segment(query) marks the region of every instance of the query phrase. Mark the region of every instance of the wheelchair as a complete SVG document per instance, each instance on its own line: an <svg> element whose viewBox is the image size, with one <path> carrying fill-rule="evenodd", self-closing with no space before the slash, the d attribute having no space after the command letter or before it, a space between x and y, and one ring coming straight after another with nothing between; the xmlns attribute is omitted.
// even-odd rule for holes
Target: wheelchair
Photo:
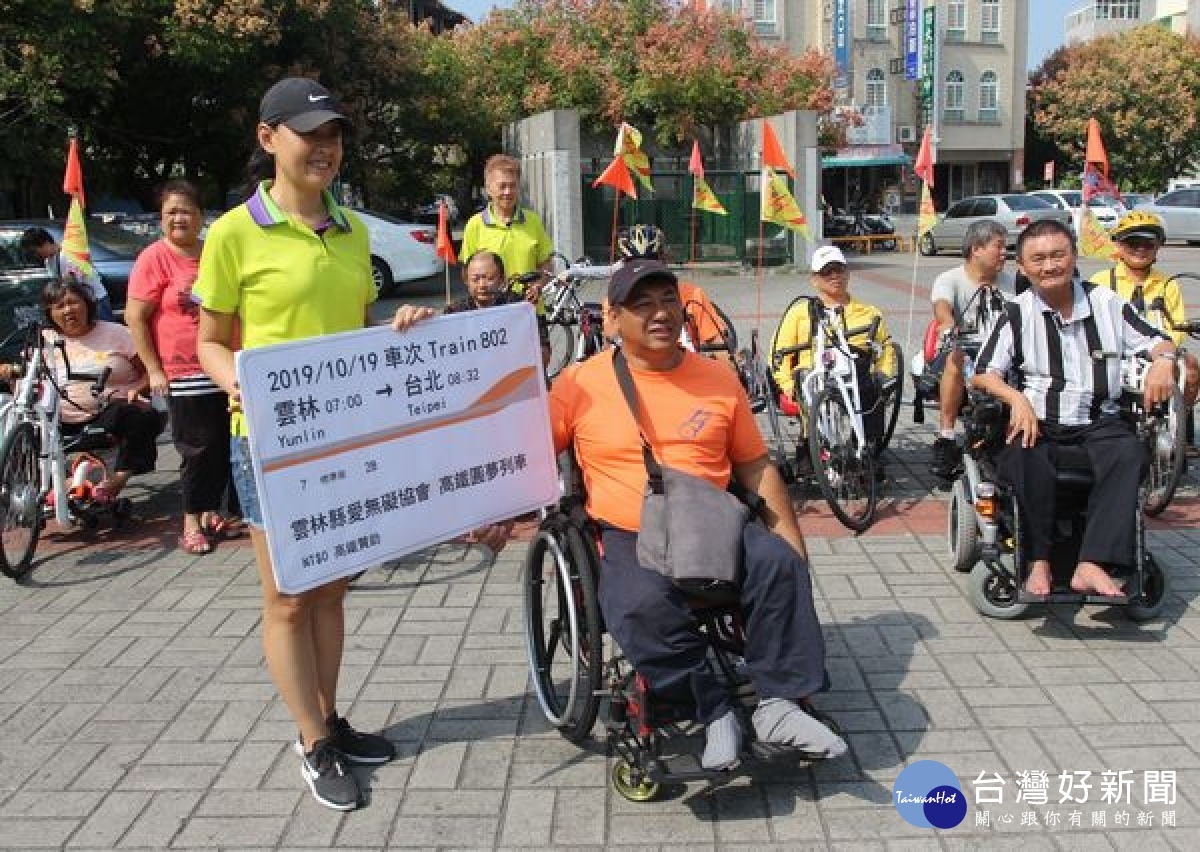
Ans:
<svg viewBox="0 0 1200 852"><path fill-rule="evenodd" d="M995 456L1005 440L1008 418L1007 405L988 395L971 391L963 413L966 426L966 451L963 457L963 473L953 482L947 517L949 554L956 572L969 573L968 587L971 603L982 615L999 619L1020 619L1033 603L1058 603L1122 605L1131 621L1147 621L1160 615L1169 595L1168 577L1146 548L1142 506L1147 496L1146 481L1141 488L1136 516L1135 562L1126 579L1125 594L1120 598L1081 594L1070 589L1069 582L1077 561L1086 521L1088 497L1093 483L1091 465L1084 447L1059 446L1056 476L1056 536L1051 552L1052 592L1046 596L1032 596L1023 590L1028 568L1020 514L1013 491L996 476ZM1154 416L1140 411L1137 400L1127 400L1138 434L1150 453L1156 432L1151 422Z"/></svg>
<svg viewBox="0 0 1200 852"><path fill-rule="evenodd" d="M694 708L655 694L606 635L599 607L597 580L600 562L594 525L586 515L581 497L569 495L545 514L526 556L521 576L526 651L536 698L547 720L568 740L577 744L588 740L602 709L608 755L615 757L609 777L615 791L630 802L651 802L669 786L703 780L712 789L762 763L815 758L794 747L765 744L755 740L750 717L757 703L756 689L742 666L744 631L737 595L708 595L691 601L697 623L709 646L709 663L732 696L747 738L738 768L712 771L702 767L703 728L693 721ZM807 711L837 732L834 722L806 707Z"/></svg>

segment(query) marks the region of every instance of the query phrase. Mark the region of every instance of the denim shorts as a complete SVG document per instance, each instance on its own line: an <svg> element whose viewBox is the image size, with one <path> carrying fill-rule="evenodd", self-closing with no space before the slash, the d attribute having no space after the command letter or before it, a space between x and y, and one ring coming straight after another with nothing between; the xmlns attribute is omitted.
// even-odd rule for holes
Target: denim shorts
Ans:
<svg viewBox="0 0 1200 852"><path fill-rule="evenodd" d="M247 437L237 436L230 436L230 457L232 478L241 506L241 510L244 521L258 528L263 528L262 515Z"/></svg>

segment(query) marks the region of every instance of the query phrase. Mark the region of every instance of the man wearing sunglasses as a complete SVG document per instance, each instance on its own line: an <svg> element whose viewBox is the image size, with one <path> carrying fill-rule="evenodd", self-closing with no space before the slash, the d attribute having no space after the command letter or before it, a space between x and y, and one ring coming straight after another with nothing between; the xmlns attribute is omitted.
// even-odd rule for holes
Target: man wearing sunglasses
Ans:
<svg viewBox="0 0 1200 852"><path fill-rule="evenodd" d="M1179 284L1155 266L1159 249L1166 241L1165 229L1159 216L1148 211L1134 210L1124 214L1110 235L1117 247L1118 263L1113 267L1096 273L1090 281L1112 289L1150 322L1171 337L1178 348L1183 346L1186 335L1169 327L1167 317L1176 322L1184 322L1187 318L1183 296ZM1181 350L1180 362L1184 371L1184 407L1189 410L1195 402L1200 388L1200 366L1195 355ZM1155 309L1155 304L1161 304L1163 308ZM1189 447L1189 456L1195 452Z"/></svg>

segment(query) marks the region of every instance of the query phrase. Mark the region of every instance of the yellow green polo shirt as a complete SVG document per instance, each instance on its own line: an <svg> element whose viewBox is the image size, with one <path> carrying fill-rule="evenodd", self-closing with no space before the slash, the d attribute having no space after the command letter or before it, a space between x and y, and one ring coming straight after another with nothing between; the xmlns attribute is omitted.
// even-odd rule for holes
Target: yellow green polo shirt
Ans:
<svg viewBox="0 0 1200 852"><path fill-rule="evenodd" d="M280 210L268 193L271 182L264 182L247 202L223 215L210 227L201 256L198 276L192 295L208 310L239 317L241 348L248 349L363 328L366 306L377 297L372 282L368 230L353 213L339 207L329 192L324 195L330 222L322 234ZM241 416L234 417L233 434L245 434Z"/></svg>
<svg viewBox="0 0 1200 852"><path fill-rule="evenodd" d="M465 228L461 252L464 262L481 249L493 252L503 259L506 277L528 273L538 269L551 255L553 248L542 221L534 211L518 207L512 220L508 223L501 219L490 204L485 210L471 217Z"/></svg>

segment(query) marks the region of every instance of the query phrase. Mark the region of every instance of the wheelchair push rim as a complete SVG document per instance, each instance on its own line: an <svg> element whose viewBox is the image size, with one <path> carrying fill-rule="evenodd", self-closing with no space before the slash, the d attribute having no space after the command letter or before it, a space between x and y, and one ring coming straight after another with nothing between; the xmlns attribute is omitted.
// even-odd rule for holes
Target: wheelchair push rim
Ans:
<svg viewBox="0 0 1200 852"><path fill-rule="evenodd" d="M23 422L16 424L7 435L0 450L0 570L9 577L17 578L28 572L37 545L42 522L41 507L40 463L37 433L31 423Z"/></svg>
<svg viewBox="0 0 1200 852"><path fill-rule="evenodd" d="M1145 514L1152 517L1161 514L1172 501L1182 475L1185 463L1186 419L1181 393L1177 387L1169 401L1166 415L1154 418L1154 424L1149 437L1149 469L1143 506Z"/></svg>
<svg viewBox="0 0 1200 852"><path fill-rule="evenodd" d="M523 583L527 658L536 697L547 720L569 739L578 742L589 735L599 709L599 690L602 672L602 639L594 584L585 543L579 531L569 524L543 527L531 544L524 569Z"/></svg>

